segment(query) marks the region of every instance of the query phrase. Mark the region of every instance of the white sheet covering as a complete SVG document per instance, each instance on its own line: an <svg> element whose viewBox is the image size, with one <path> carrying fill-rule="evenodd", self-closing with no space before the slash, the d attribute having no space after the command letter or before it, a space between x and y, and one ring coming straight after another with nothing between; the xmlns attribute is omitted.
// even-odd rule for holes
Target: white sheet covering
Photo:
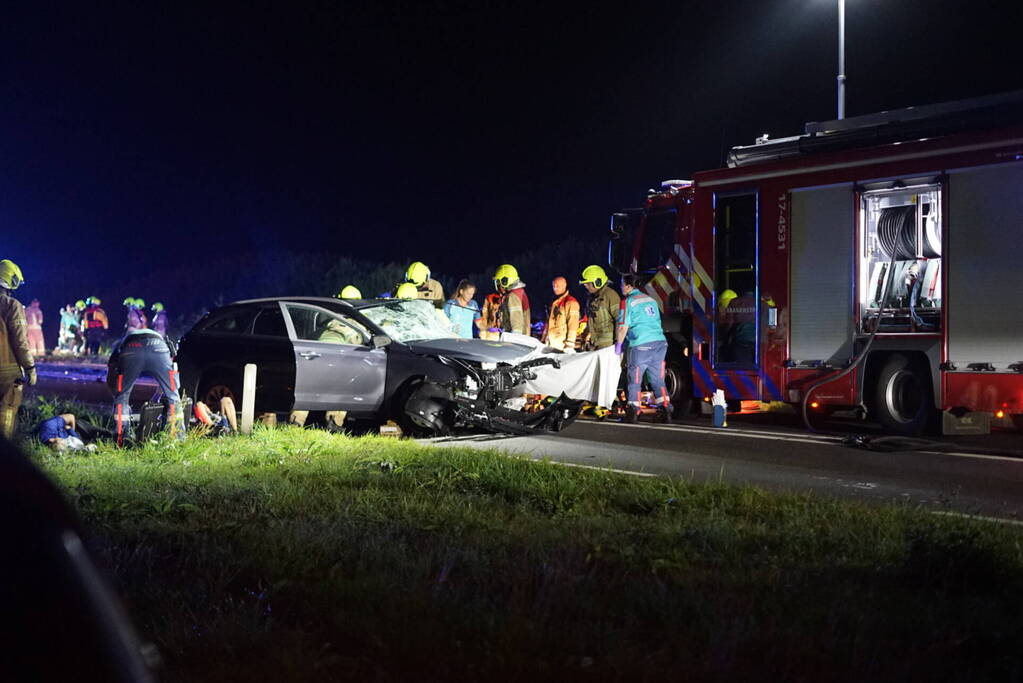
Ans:
<svg viewBox="0 0 1023 683"><path fill-rule="evenodd" d="M560 370L547 365L533 370L538 377L517 387L518 394L533 393L556 396L563 392L570 398L588 401L601 406L610 407L615 399L621 371L621 358L614 353L614 347L609 347L596 351L566 354L555 351L545 346L536 338L510 333L503 333L500 340L532 347L534 351L522 360L545 356L557 357L561 364Z"/></svg>

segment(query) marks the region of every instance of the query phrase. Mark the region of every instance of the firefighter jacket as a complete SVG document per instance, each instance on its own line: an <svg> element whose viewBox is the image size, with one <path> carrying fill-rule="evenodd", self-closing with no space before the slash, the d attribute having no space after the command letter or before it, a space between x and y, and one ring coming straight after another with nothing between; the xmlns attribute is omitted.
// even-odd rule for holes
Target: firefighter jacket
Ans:
<svg viewBox="0 0 1023 683"><path fill-rule="evenodd" d="M43 321L43 313L38 306L29 306L24 309L27 326L31 329L41 329Z"/></svg>
<svg viewBox="0 0 1023 683"><path fill-rule="evenodd" d="M547 323L546 341L550 347L560 350L575 347L576 334L579 326L580 312L580 304L570 293L566 292L552 302Z"/></svg>
<svg viewBox="0 0 1023 683"><path fill-rule="evenodd" d="M145 314L140 310L136 308L131 308L128 312L126 326L126 330L130 332L147 328L147 320Z"/></svg>
<svg viewBox="0 0 1023 683"><path fill-rule="evenodd" d="M87 329L95 329L97 328L108 329L109 325L108 319L104 310L98 306L88 306L83 313L83 327Z"/></svg>
<svg viewBox="0 0 1023 683"><path fill-rule="evenodd" d="M480 335L480 339L491 340L495 340L499 339L499 333L493 333L488 331L491 329L500 328L500 310L502 299L501 295L497 293L492 293L485 298L482 313Z"/></svg>
<svg viewBox="0 0 1023 683"><path fill-rule="evenodd" d="M621 298L617 292L609 286L605 286L589 297L587 308L587 326L588 332L586 348L592 350L613 346L615 342L615 333Z"/></svg>
<svg viewBox="0 0 1023 683"><path fill-rule="evenodd" d="M435 279L430 278L422 285L417 287L420 299L428 300L433 303L436 308L443 308L445 301L444 293L442 285Z"/></svg>
<svg viewBox="0 0 1023 683"><path fill-rule="evenodd" d="M19 302L8 294L6 290L0 289L0 384L8 384L22 377L22 368L27 370L35 366L27 337L27 324L23 307Z"/></svg>
<svg viewBox="0 0 1023 683"><path fill-rule="evenodd" d="M508 287L502 298L499 313L500 327L503 331L516 333L529 336L530 332L531 319L529 299L525 291L525 284L517 280Z"/></svg>

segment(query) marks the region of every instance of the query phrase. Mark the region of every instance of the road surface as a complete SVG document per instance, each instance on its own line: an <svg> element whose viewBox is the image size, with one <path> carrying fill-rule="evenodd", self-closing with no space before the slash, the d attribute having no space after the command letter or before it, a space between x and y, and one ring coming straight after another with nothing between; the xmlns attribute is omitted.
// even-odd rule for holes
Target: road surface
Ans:
<svg viewBox="0 0 1023 683"><path fill-rule="evenodd" d="M783 418L752 415L729 417L730 427L715 430L708 421L688 420L683 424L665 425L646 424L630 425L580 420L559 434L530 437L471 436L429 440L436 444L461 444L492 448L537 459L545 458L575 466L608 468L640 476L671 476L699 482L724 482L754 485L775 491L810 492L827 496L889 502L906 502L932 507L935 511L1023 521L1023 435L1015 433L953 441L949 452L906 451L883 453L843 445L843 435L817 435L797 428L794 415ZM999 450L997 455L970 452L976 447ZM845 425L846 432L857 425Z"/></svg>

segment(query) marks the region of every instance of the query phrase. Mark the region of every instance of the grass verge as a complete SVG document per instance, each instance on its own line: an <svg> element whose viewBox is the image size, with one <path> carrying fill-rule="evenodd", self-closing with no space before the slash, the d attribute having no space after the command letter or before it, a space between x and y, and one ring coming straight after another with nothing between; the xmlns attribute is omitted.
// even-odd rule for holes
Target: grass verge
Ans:
<svg viewBox="0 0 1023 683"><path fill-rule="evenodd" d="M65 491L92 532L92 547L107 566L144 637L156 643L165 661L164 681L493 680L935 680L1014 680L1023 676L1023 535L1018 528L933 515L908 507L880 507L736 487L634 477L528 461L479 450L426 448L413 442L284 428L233 438L150 444L140 449L58 457L37 449L34 458Z"/></svg>

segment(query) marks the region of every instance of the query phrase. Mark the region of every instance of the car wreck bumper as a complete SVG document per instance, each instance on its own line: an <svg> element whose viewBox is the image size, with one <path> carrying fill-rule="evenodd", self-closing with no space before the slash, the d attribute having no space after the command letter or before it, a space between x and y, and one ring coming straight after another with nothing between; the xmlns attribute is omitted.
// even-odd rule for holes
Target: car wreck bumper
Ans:
<svg viewBox="0 0 1023 683"><path fill-rule="evenodd" d="M445 383L423 382L409 398L404 407L405 414L415 425L436 435L446 435L457 429L481 430L497 433L521 435L560 431L577 418L584 402L569 398L563 393L539 411L516 410L503 404L514 387L529 379L535 379L534 368L546 365L557 366L557 360L544 358L531 360L516 366L507 366L483 370L459 361L446 361L462 368L467 375L458 381Z"/></svg>

